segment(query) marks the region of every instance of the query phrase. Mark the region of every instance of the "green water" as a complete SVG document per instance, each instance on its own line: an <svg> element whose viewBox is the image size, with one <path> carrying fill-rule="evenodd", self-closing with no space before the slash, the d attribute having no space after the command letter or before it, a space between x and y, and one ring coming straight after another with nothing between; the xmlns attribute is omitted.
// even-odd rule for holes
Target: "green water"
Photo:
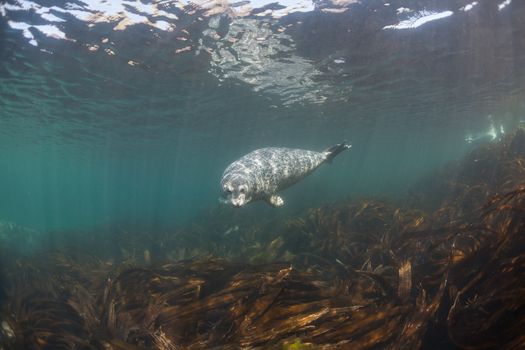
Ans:
<svg viewBox="0 0 525 350"><path fill-rule="evenodd" d="M116 30L113 23L68 18L43 3L39 13L55 14L64 21L49 22L65 33L67 40L50 37L35 27L22 31L18 22L39 25L25 10L15 8L23 3L10 2L2 19L0 81L0 220L40 230L83 228L117 222L142 222L151 225L183 226L218 204L220 176L227 164L258 147L277 146L321 150L346 139L354 148L284 193L287 204L278 215L291 214L338 199L375 196L402 199L417 179L462 156L477 145L491 141L486 137L471 144L464 140L469 135L484 135L493 125L511 130L522 120L524 83L523 4L514 2L505 9L483 3L466 12L458 0L445 7L428 2L413 2L412 11L454 11L452 16L409 29L389 30L382 28L397 23L409 15L395 15L401 4L368 2L351 5L352 11L336 14L317 12L292 13L281 18L235 17L180 13L173 30L165 31L139 24ZM276 215L260 203L240 210ZM188 52L178 50L190 45Z"/></svg>
<svg viewBox="0 0 525 350"><path fill-rule="evenodd" d="M238 145L224 145L224 150L184 135L175 135L176 139L181 140L181 146L168 146L163 151L146 144L130 154L116 152L109 148L74 150L64 146L28 145L1 154L0 161L3 170L0 185L2 200L0 207L4 220L43 230L52 229L85 227L124 220L143 220L153 224L185 224L205 209L218 205L220 190L218 183L225 166L245 152L267 144L260 138L253 140L245 139ZM406 141L401 144L388 141L385 135L378 134L367 142L355 143L351 151L341 156L330 165L322 168L301 183L285 192L287 206L282 210L294 210L317 206L326 202L352 196L378 195L383 196L401 195L422 173L457 155L457 145L448 145L446 149L437 150L435 143L427 141L424 134L421 139L411 139L407 134ZM269 143L323 150L323 145L312 142L315 146L298 139L296 143L282 136Z"/></svg>

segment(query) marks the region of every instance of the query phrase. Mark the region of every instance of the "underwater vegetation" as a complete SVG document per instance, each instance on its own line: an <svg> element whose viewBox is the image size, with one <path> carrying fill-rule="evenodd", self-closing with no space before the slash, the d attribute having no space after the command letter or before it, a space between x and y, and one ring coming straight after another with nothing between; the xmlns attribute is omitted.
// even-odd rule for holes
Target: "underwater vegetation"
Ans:
<svg viewBox="0 0 525 350"><path fill-rule="evenodd" d="M200 221L174 232L135 227L114 226L78 236L85 240L67 244L66 233L53 233L53 242L64 242L61 248L34 253L9 250L7 242L1 241L0 349L415 349L519 349L525 347L525 235L525 132L521 129L499 142L476 149L463 159L421 182L412 191L411 198L402 205L379 200L346 200L310 210L297 218L280 218L267 222L219 208L213 210ZM1 225L4 238L13 226Z"/></svg>

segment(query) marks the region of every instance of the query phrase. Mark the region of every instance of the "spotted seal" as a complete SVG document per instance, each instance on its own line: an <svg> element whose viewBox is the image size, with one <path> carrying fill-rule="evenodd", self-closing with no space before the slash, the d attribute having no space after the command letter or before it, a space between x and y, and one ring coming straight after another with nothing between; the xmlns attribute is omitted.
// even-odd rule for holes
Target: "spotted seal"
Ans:
<svg viewBox="0 0 525 350"><path fill-rule="evenodd" d="M272 147L259 149L247 154L229 165L224 171L221 181L221 186L223 194L223 202L238 207L257 200L264 200L273 206L279 207L284 204L283 199L276 193L296 183L308 175L325 162L330 163L334 157L344 150L352 147L344 141L322 152L297 149Z"/></svg>

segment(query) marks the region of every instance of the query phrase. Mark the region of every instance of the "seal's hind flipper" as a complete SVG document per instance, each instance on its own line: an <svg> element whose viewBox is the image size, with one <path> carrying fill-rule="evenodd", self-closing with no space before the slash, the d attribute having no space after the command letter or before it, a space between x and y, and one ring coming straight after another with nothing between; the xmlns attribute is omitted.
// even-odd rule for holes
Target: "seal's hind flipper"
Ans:
<svg viewBox="0 0 525 350"><path fill-rule="evenodd" d="M324 152L328 153L328 154L325 161L329 163L331 163L333 159L333 158L343 151L352 147L352 145L346 143L346 140L341 143L331 147Z"/></svg>
<svg viewBox="0 0 525 350"><path fill-rule="evenodd" d="M275 207L280 207L284 205L284 201L281 196L275 195L271 195L273 196L268 197L266 201L271 205Z"/></svg>

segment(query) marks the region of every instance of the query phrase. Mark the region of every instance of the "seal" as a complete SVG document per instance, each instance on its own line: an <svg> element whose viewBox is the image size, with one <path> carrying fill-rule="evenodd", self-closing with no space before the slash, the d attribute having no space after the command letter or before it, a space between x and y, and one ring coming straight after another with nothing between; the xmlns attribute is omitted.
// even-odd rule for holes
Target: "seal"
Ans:
<svg viewBox="0 0 525 350"><path fill-rule="evenodd" d="M224 171L221 181L221 186L223 194L223 202L240 208L250 202L263 200L275 207L284 206L284 200L276 193L296 183L311 173L322 164L331 162L335 156L347 149L352 148L345 141L321 152L298 149L272 147L259 149L247 154L229 165Z"/></svg>

